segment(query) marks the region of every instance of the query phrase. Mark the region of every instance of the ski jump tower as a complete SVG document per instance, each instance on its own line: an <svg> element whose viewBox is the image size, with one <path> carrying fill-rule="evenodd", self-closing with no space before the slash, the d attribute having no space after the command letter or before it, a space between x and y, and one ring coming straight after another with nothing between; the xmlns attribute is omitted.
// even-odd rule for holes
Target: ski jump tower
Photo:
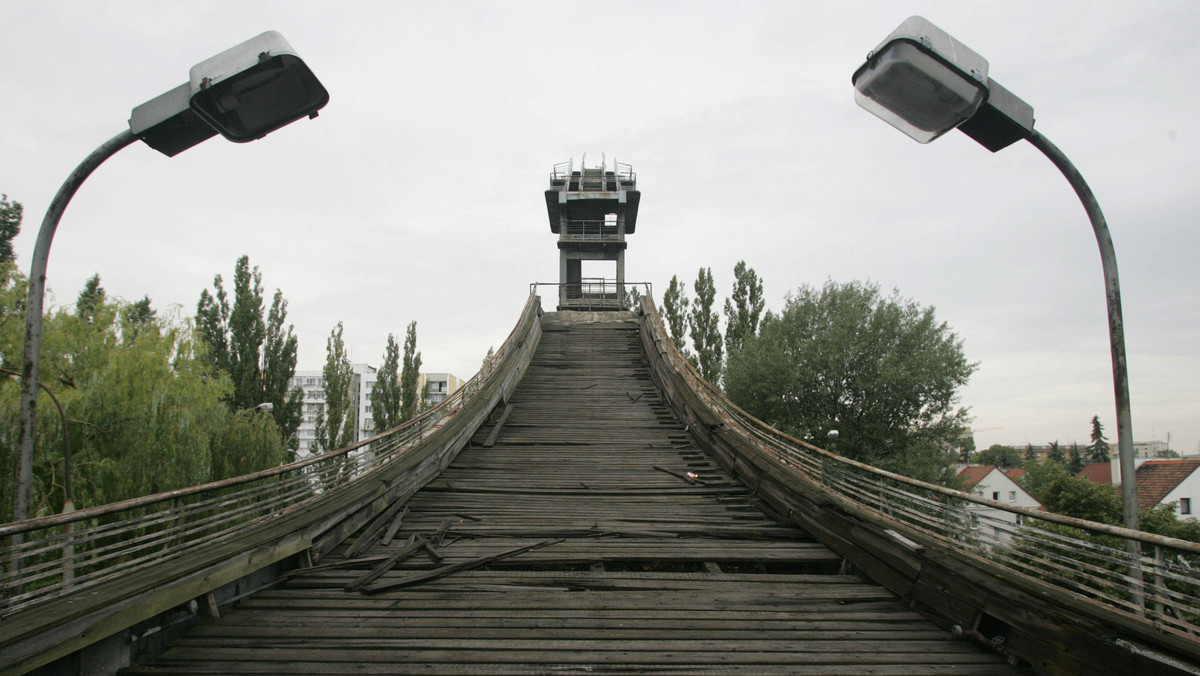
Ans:
<svg viewBox="0 0 1200 676"><path fill-rule="evenodd" d="M635 231L640 193L636 188L636 178L631 165L614 161L610 171L603 159L600 166L574 168L572 160L554 165L545 195L551 231L559 236L560 272L558 310L619 310L625 307L624 269L626 244L625 236ZM615 274L611 277L604 273L613 270L607 264L615 262ZM590 262L586 273L602 275L585 277L585 261Z"/></svg>

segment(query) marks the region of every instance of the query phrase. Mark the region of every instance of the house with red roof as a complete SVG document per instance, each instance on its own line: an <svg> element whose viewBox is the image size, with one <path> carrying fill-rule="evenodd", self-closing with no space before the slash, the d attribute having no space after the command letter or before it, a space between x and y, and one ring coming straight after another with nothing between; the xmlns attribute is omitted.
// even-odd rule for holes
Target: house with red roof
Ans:
<svg viewBox="0 0 1200 676"><path fill-rule="evenodd" d="M965 486L964 490L979 496L1012 506L1034 509L1041 509L1043 505L1022 487L1009 474L997 467L970 465L959 470L958 475ZM975 515L980 526L990 526L993 536L999 540L1008 540L1010 531L1008 524L1016 524L1020 522L1019 515L1002 509L981 504L972 503L966 508Z"/></svg>
<svg viewBox="0 0 1200 676"><path fill-rule="evenodd" d="M1183 458L1178 459L1148 460L1137 467L1136 474L1139 509L1145 510L1160 504L1178 503L1176 513L1181 518L1195 518L1200 505L1197 501L1200 497L1200 458Z"/></svg>

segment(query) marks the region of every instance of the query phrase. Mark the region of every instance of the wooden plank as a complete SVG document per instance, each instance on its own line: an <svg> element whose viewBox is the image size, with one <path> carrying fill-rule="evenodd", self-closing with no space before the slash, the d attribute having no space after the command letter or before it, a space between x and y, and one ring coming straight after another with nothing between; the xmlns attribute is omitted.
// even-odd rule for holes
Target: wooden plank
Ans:
<svg viewBox="0 0 1200 676"><path fill-rule="evenodd" d="M508 419L513 409L513 404L509 403L505 407L501 416L494 426L483 444L483 448L490 448L494 446L496 439L504 424Z"/></svg>

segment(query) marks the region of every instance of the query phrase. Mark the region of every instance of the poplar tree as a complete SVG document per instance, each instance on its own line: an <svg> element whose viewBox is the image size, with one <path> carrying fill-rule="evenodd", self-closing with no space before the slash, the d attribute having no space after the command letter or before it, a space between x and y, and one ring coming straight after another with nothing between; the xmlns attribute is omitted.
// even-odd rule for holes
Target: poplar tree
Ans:
<svg viewBox="0 0 1200 676"><path fill-rule="evenodd" d="M298 429L302 420L303 392L301 386L292 384L297 362L298 342L291 324L285 325L287 314L287 302L278 288L274 294L271 307L268 313L262 360L262 381L261 401L272 404L271 414L285 446L294 457L299 447Z"/></svg>
<svg viewBox="0 0 1200 676"><path fill-rule="evenodd" d="M715 286L710 268L701 267L694 285L696 297L688 317L691 338L696 351L696 365L702 377L714 385L718 384L720 378L723 357L722 352L722 338L719 326L719 317L713 309L715 297Z"/></svg>
<svg viewBox="0 0 1200 676"><path fill-rule="evenodd" d="M302 388L290 385L296 368L298 341L290 324L286 324L287 304L280 290L276 289L269 311L264 319L262 276L258 266L251 268L248 256L242 255L235 264L233 300L228 297L221 274L214 275L213 292L203 290L197 305L195 320L195 333L206 346L210 367L229 376L233 388L226 401L232 412L252 409L264 403L272 404L271 413L286 447L294 453L298 449L299 441L296 432L302 419Z"/></svg>
<svg viewBox="0 0 1200 676"><path fill-rule="evenodd" d="M393 334L389 333L382 366L379 370L372 394L372 415L375 433L379 433L393 428L400 424L400 413L401 407L399 377L399 347Z"/></svg>
<svg viewBox="0 0 1200 676"><path fill-rule="evenodd" d="M327 359L323 369L325 405L316 415L316 444L321 453L345 447L353 442L356 423L356 408L353 401L352 390L354 374L346 350L343 338L343 323L339 321L327 340Z"/></svg>
<svg viewBox="0 0 1200 676"><path fill-rule="evenodd" d="M419 374L422 361L420 352L416 351L417 336L416 331L417 323L413 320L407 327L404 345L403 362L400 380L401 404L401 422L411 420L416 414L419 409L418 390Z"/></svg>
<svg viewBox="0 0 1200 676"><path fill-rule="evenodd" d="M694 363L694 359L687 347L686 336L689 306L690 302L683 285L674 274L663 296L663 313L672 341L683 356Z"/></svg>
<svg viewBox="0 0 1200 676"><path fill-rule="evenodd" d="M740 350L747 338L756 335L765 303L762 282L753 269L748 267L744 261L739 261L734 268L735 279L731 298L726 299L724 305L724 314L726 318L725 349L726 355L731 355Z"/></svg>

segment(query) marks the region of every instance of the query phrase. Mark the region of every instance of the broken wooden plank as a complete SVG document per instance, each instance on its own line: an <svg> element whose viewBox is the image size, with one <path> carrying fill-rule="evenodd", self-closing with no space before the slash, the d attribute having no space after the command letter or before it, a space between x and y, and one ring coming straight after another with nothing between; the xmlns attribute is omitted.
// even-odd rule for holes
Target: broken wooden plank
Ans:
<svg viewBox="0 0 1200 676"><path fill-rule="evenodd" d="M460 571L469 570L535 550L557 544L566 540L559 538L509 550L496 554L485 556L427 571L406 576L397 581L371 587L364 587L359 590L365 594L374 594L446 576Z"/></svg>

